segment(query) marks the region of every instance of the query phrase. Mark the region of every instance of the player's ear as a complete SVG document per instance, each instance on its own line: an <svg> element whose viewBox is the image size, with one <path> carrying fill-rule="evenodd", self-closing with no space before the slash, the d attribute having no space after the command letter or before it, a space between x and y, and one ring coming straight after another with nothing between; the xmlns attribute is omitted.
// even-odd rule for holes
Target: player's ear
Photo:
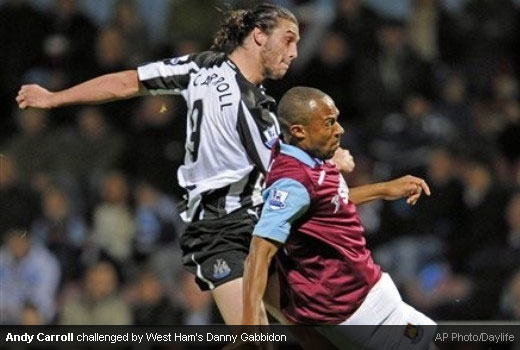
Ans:
<svg viewBox="0 0 520 350"><path fill-rule="evenodd" d="M300 124L296 124L291 126L291 133L294 138L302 139L305 138L306 134L306 130L304 126Z"/></svg>
<svg viewBox="0 0 520 350"><path fill-rule="evenodd" d="M267 40L267 35L261 28L257 27L255 27L252 32L252 37L255 43L259 46L263 46Z"/></svg>

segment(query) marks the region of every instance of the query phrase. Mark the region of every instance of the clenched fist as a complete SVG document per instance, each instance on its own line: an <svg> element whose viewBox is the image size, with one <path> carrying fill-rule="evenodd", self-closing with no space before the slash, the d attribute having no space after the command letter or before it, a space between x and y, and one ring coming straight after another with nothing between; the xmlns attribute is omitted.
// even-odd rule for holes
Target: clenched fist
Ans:
<svg viewBox="0 0 520 350"><path fill-rule="evenodd" d="M16 98L19 108L26 109L30 107L35 108L48 109L53 107L52 101L53 93L44 88L40 86L35 84L29 85L23 85L20 89Z"/></svg>
<svg viewBox="0 0 520 350"><path fill-rule="evenodd" d="M333 157L332 158L332 162L335 164L342 174L349 173L353 171L355 167L355 163L353 157L348 150L344 149L340 147L336 151Z"/></svg>

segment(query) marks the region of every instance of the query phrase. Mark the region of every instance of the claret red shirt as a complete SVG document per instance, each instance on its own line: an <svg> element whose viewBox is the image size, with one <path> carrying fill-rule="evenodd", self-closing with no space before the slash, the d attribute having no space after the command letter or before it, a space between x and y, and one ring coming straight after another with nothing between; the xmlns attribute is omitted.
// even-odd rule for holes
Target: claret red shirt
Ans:
<svg viewBox="0 0 520 350"><path fill-rule="evenodd" d="M297 324L339 324L353 314L361 304L372 287L381 278L381 269L373 260L370 252L366 247L364 232L356 207L348 198L348 188L342 176L334 164L312 157L301 149L287 144L279 143L273 147L273 157L266 181L265 201L261 217L253 233L257 236L272 239L284 244L276 257L281 287L281 310L289 320Z"/></svg>

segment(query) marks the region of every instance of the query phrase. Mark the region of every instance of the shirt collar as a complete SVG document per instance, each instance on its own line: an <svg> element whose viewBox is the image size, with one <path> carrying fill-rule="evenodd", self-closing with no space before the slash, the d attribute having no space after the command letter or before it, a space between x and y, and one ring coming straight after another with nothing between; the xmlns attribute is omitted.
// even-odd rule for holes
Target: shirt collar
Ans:
<svg viewBox="0 0 520 350"><path fill-rule="evenodd" d="M316 166L324 163L324 161L318 158L313 157L303 150L295 146L284 143L280 140L280 153L293 157L312 168Z"/></svg>

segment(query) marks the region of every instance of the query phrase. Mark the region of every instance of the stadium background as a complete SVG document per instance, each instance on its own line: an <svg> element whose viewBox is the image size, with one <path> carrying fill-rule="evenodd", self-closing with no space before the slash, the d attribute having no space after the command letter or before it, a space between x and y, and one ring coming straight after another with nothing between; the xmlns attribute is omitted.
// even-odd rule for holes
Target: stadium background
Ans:
<svg viewBox="0 0 520 350"><path fill-rule="evenodd" d="M100 106L70 107L49 111L17 110L14 99L22 83L35 82L51 89L61 89L100 74L134 67L139 63L206 49L218 24L221 1L145 0L138 1L0 0L0 230L2 242L0 254L0 324L205 324L220 322L209 295L199 293L190 276L181 271L177 241L184 228L178 217L172 215L182 193L176 183L175 168L182 162L185 122L183 101L174 97L147 97ZM507 0L399 0L288 0L278 2L293 9L301 23L300 56L284 80L267 84L268 92L278 99L291 85L306 85L322 89L336 100L346 132L342 145L353 152L357 166L349 181L351 186L411 173L425 177L434 193L411 208L402 201L373 203L359 207L376 260L393 276L406 301L437 320L468 321L520 320L520 114L518 78L520 57L518 2Z"/></svg>

